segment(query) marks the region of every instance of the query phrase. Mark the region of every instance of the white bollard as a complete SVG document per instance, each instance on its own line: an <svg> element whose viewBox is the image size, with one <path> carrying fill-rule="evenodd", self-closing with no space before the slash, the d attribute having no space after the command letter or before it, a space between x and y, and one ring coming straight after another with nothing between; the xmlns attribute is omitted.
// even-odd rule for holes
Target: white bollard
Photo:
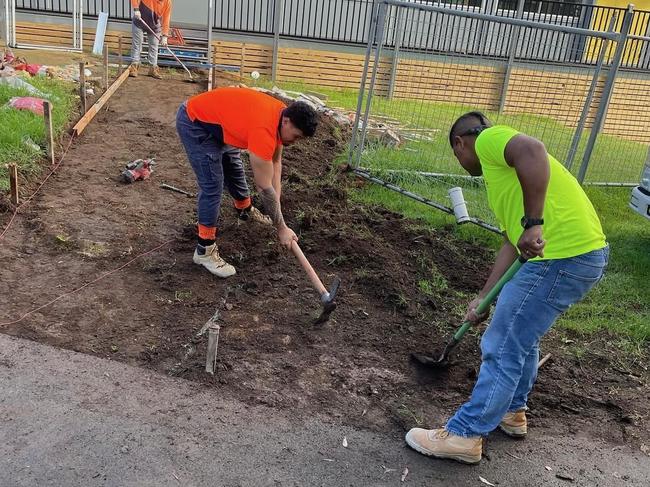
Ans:
<svg viewBox="0 0 650 487"><path fill-rule="evenodd" d="M456 218L457 224L461 224L466 223L470 221L470 217L468 213L467 207L462 192L462 188L458 187L453 188L449 189L448 193L451 200L453 210Z"/></svg>

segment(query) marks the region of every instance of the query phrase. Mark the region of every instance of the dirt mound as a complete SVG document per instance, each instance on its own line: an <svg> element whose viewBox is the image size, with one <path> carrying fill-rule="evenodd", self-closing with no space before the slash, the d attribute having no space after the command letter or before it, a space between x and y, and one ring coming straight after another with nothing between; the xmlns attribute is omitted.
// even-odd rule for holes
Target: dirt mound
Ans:
<svg viewBox="0 0 650 487"><path fill-rule="evenodd" d="M195 200L158 188L162 181L194 192L194 178L174 130L174 111L197 87L176 81L129 80L71 150L59 172L18 218L0 246L1 294L6 297L0 312L3 332L147 367L160 372L193 380L248 402L268 404L301 416L320 415L365 428L406 428L417 424L438 425L469 396L479 365L478 331L471 332L455 352L456 363L447 373L434 375L417 369L409 360L409 352L439 350L460 320L469 293L476 292L485 279L492 253L455 239L445 230L429 230L392 212L353 204L347 196L349 186L362 183L335 168L334 157L345 149L346 135L328 119L323 120L315 137L285 150L283 206L288 224L299 233L301 246L327 286L336 275L343 279L338 306L329 323L317 327L312 323L320 308L318 298L295 259L279 248L272 229L238 223L227 197L223 203L219 242L222 255L237 268L237 276L219 281L193 264ZM554 351L554 359L544 367L530 404L533 425L621 440L647 433L647 378L614 371L605 360L581 367L575 359L564 355L552 337L542 347ZM218 308L222 316L217 375L210 377L203 372L207 339L195 335ZM117 176L126 162L140 157L155 157L158 164L151 180L130 185L119 184ZM107 273L102 280L15 321L26 313ZM113 272L136 257L140 257L117 272Z"/></svg>

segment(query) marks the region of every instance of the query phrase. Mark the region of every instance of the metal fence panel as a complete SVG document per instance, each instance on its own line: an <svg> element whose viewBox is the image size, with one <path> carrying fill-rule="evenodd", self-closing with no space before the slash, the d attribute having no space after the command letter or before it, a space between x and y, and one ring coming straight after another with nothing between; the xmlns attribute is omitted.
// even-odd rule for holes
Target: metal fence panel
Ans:
<svg viewBox="0 0 650 487"><path fill-rule="evenodd" d="M417 29L405 32L401 41L402 49L433 49L439 51L504 59L508 57L512 26L505 24L491 24L472 19L458 17L451 20L440 13L414 9L404 14L411 17L408 22ZM375 0L285 0L280 25L280 35L285 38L338 42L359 46L367 43L367 33ZM625 9L550 0L524 2L523 19L536 22L605 31L612 16L619 17L619 29ZM538 61L595 64L597 58L592 45L575 45L581 39L570 33L525 29L521 34L524 39L518 47L517 57ZM213 24L216 31L273 36L275 21L275 0L215 0ZM486 13L500 17L515 18L518 0L464 0L460 1L408 0L415 5L434 5L467 12ZM112 20L129 20L131 13L130 0L82 0L85 16L94 17L104 10ZM72 13L72 0L17 0L17 9L50 13ZM623 65L632 68L650 70L650 53L640 45L623 58ZM630 33L641 36L650 35L650 12L636 10ZM395 46L395 14L389 13L392 23L386 26L386 46ZM205 25L204 12L196 11L195 24ZM424 28L428 30L428 36L421 35ZM449 37L448 32L455 32L455 37Z"/></svg>
<svg viewBox="0 0 650 487"><path fill-rule="evenodd" d="M642 166L650 145L650 107L647 102L650 98L650 72L641 73L635 70L628 70L621 68L614 80L606 111L602 121L602 127L585 173L585 182L592 184L603 184L608 185L624 183L638 184ZM625 54L635 50L647 54L650 49L650 37L632 37L626 41ZM616 136L608 135L615 132Z"/></svg>
<svg viewBox="0 0 650 487"><path fill-rule="evenodd" d="M637 158L637 152L644 152L646 145L605 134L590 137L596 114L608 104L607 78L613 76L607 53L612 48L620 54L628 49L616 50L619 34L518 20L495 15L481 16L450 9L428 10L404 3L387 0L377 16L377 42L368 44L367 68L369 76L364 78L359 100L358 121L350 151L350 162L363 176L408 196L436 207L449 209L447 191L454 186L463 187L471 216L484 225L494 227L496 223L487 205L482 179L469 177L455 159L448 140L448 131L454 120L464 113L479 109L496 124L506 124L543 141L549 152L564 164L574 141L575 161L572 172L578 173L585 148L597 140L587 176L587 181L626 182L637 177L643 158ZM512 39L513 52L509 83L504 83L507 66L503 60L486 58L473 53L491 52L495 37L515 34L517 25L520 29L518 37ZM596 58L593 62L582 64L548 63L562 49L574 58L583 58L588 50ZM410 49L393 49L393 36L401 37L400 28L411 36ZM615 91L611 100L624 100L624 94L616 98ZM607 148L616 147L617 153L610 152Z"/></svg>

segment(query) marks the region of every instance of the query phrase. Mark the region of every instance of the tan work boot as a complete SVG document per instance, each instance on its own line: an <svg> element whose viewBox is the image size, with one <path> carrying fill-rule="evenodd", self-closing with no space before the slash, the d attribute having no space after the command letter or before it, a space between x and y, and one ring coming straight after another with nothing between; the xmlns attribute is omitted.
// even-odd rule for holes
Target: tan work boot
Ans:
<svg viewBox="0 0 650 487"><path fill-rule="evenodd" d="M158 66L151 66L149 70L149 71L148 75L156 79L162 79L162 74L161 76L160 70Z"/></svg>
<svg viewBox="0 0 650 487"><path fill-rule="evenodd" d="M239 211L239 221L242 221L252 223L258 223L269 226L273 225L271 218L261 213L261 211L252 205L249 208Z"/></svg>
<svg viewBox="0 0 650 487"><path fill-rule="evenodd" d="M515 438L524 438L527 434L527 420L524 409L518 411L506 413L498 427L509 436Z"/></svg>
<svg viewBox="0 0 650 487"><path fill-rule="evenodd" d="M482 454L482 437L478 437L466 438L452 434L444 429L427 430L420 428L413 428L406 435L405 439L408 445L415 450L425 455L440 458L452 459L462 463L472 464L480 462Z"/></svg>
<svg viewBox="0 0 650 487"><path fill-rule="evenodd" d="M194 251L193 262L203 266L215 275L222 278L226 278L236 274L235 267L227 263L219 256L217 245L215 244L205 247L205 254L202 255L198 253L198 248Z"/></svg>
<svg viewBox="0 0 650 487"><path fill-rule="evenodd" d="M129 73L129 77L137 77L138 75L139 64L137 63L133 63L129 65L128 69Z"/></svg>

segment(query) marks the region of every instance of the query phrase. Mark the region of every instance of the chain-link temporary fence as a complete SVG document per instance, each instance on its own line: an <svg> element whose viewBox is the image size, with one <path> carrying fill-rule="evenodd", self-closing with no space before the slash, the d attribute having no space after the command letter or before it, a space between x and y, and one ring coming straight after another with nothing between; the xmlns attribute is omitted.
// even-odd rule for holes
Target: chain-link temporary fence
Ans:
<svg viewBox="0 0 650 487"><path fill-rule="evenodd" d="M357 120L350 151L350 163L361 176L450 213L447 192L452 187L461 186L474 222L496 231L494 218L488 208L482 179L468 177L454 157L448 138L450 126L464 112L482 110L493 123L509 125L544 142L548 151L569 168L581 181L614 184L634 183L637 179L647 151L647 124L626 112L624 107L647 93L645 73L620 73L620 67L639 50L627 41L633 18L632 7L622 11L622 18L612 14L605 32L570 26L529 21L522 18L523 0L519 2L518 16L505 17L392 0L379 0L376 5L358 104ZM504 37L508 39L507 50L501 49ZM635 42L646 42L640 36Z"/></svg>
<svg viewBox="0 0 650 487"><path fill-rule="evenodd" d="M600 130L590 159L583 163L589 167L585 168L584 181L589 184L608 185L637 185L644 161L650 147L650 111L648 101L650 97L650 71L647 67L642 70L630 70L629 65L647 64L650 56L650 36L629 35L622 50L620 67L612 79L612 87L602 111L598 126Z"/></svg>

